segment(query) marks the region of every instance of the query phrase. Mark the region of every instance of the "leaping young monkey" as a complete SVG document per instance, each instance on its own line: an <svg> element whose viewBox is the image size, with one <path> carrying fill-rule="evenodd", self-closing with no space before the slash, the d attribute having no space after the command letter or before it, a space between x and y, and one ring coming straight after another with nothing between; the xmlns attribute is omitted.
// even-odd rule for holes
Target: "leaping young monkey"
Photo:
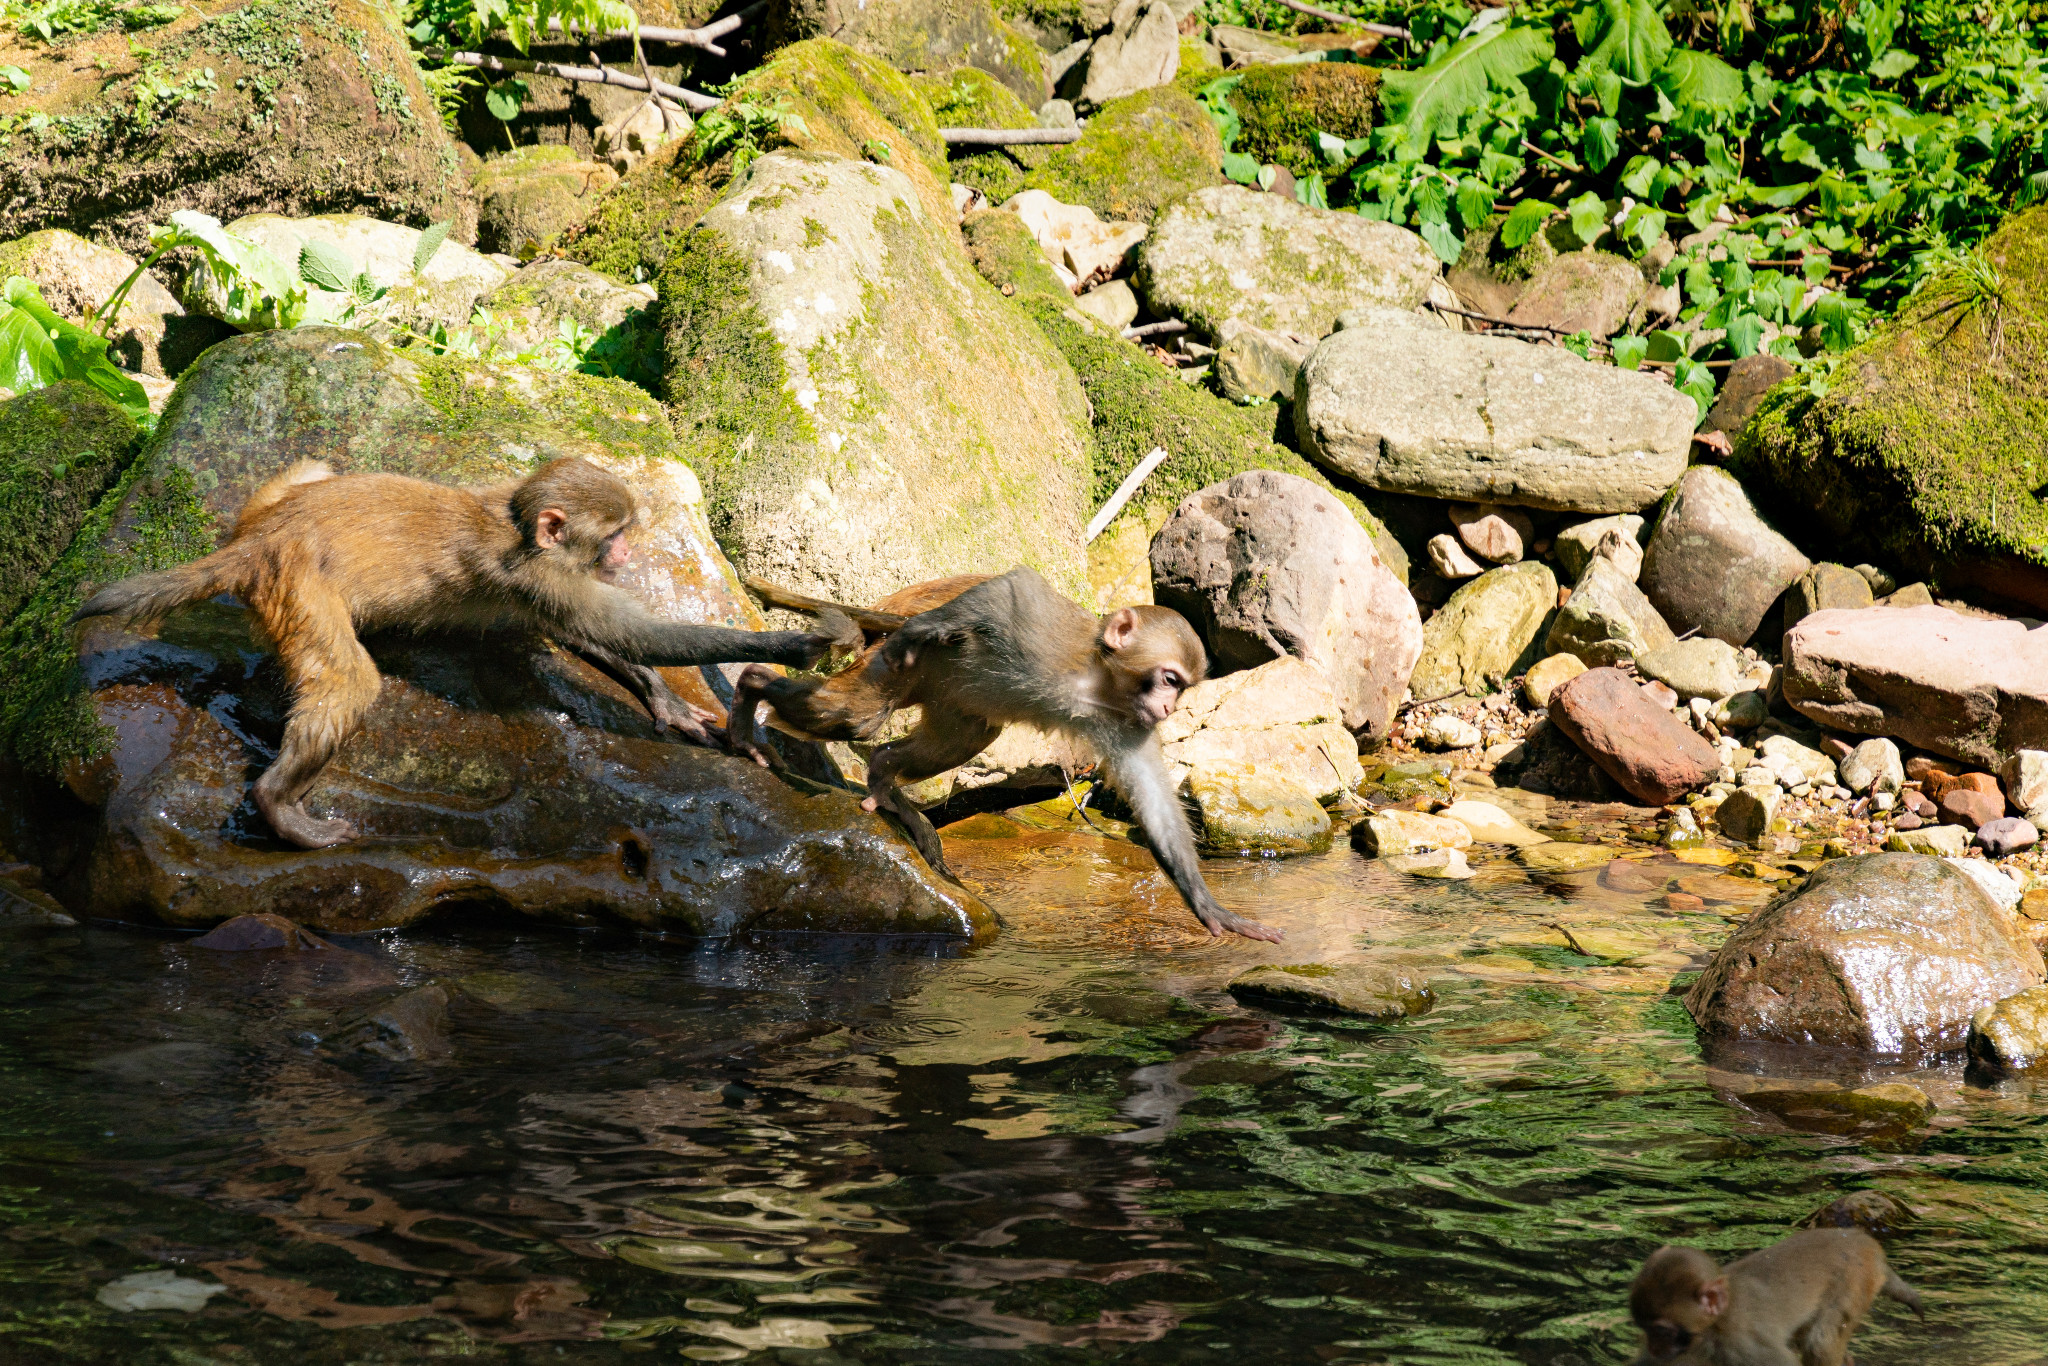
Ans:
<svg viewBox="0 0 2048 1366"><path fill-rule="evenodd" d="M1055 591L1039 574L1022 566L996 577L960 576L906 588L869 611L805 598L750 581L748 585L774 605L815 613L837 611L886 638L870 646L856 666L829 679L782 677L759 667L741 672L727 729L735 747L768 764L757 737L757 705L765 700L787 728L816 739L871 739L897 707L920 706L921 720L912 735L876 750L869 763L867 809L887 808L902 820L927 862L949 876L937 832L899 787L964 763L992 743L1007 722L1025 722L1077 736L1090 746L1138 817L1159 862L1188 906L1214 937L1226 932L1277 942L1282 933L1221 908L1204 883L1187 818L1168 780L1154 731L1207 668L1204 647L1183 616L1157 606L1125 607L1099 618Z"/></svg>
<svg viewBox="0 0 2048 1366"><path fill-rule="evenodd" d="M1848 1366L1850 1339L1880 1293L1922 1312L1920 1296L1890 1270L1880 1244L1861 1229L1829 1228L1801 1232L1721 1268L1699 1249L1676 1246L1661 1247L1647 1259L1630 1287L1630 1310L1645 1339L1638 1366L1653 1362L1701 1366Z"/></svg>
<svg viewBox="0 0 2048 1366"><path fill-rule="evenodd" d="M514 483L466 490L390 474L333 475L325 464L304 461L270 480L249 497L226 544L214 553L176 568L134 576L99 590L73 620L102 615L152 622L178 607L228 592L244 602L283 665L294 697L277 758L254 784L254 802L280 838L310 850L348 841L356 833L346 820L312 818L299 805L323 767L358 726L380 691L380 675L357 633L376 630L532 628L620 673L657 715L705 742L704 715L680 703L649 667L759 660L808 668L855 631L842 617L823 621L832 634L752 631L664 622L613 581L631 557L628 534L642 513L625 482L585 460L565 457Z"/></svg>

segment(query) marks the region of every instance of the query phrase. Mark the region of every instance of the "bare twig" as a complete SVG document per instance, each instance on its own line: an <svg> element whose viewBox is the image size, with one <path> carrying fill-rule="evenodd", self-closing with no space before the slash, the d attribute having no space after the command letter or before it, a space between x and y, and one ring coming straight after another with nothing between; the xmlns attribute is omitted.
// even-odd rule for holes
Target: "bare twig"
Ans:
<svg viewBox="0 0 2048 1366"><path fill-rule="evenodd" d="M1437 311L1486 323L1490 326L1510 330L1547 333L1559 336L1573 335L1564 330L1540 324L1519 324L1507 319L1445 305L1431 300L1428 305Z"/></svg>
<svg viewBox="0 0 2048 1366"><path fill-rule="evenodd" d="M649 91L650 79L626 74L611 68L590 68L512 58L499 58L473 52L438 52L447 60L496 74L525 73L549 76L574 82L606 84L634 90ZM721 103L720 99L654 79L651 84L653 94L696 113L708 111Z"/></svg>
<svg viewBox="0 0 2048 1366"><path fill-rule="evenodd" d="M1527 139L1523 139L1520 144L1523 149L1553 163L1572 174L1580 174L1583 168L1535 145Z"/></svg>
<svg viewBox="0 0 2048 1366"><path fill-rule="evenodd" d="M683 29L643 25L638 28L637 35L642 41L697 47L718 56L729 55L715 40L737 29L763 8L763 4L757 4L698 29ZM587 40L593 36L590 31L574 25L565 27L560 19L551 19L546 28L551 35L581 36ZM636 30L616 28L594 36L609 38L629 38L635 36Z"/></svg>
<svg viewBox="0 0 2048 1366"><path fill-rule="evenodd" d="M1185 332L1189 330L1189 324L1181 320L1172 319L1124 329L1122 334L1125 339L1139 339L1154 336Z"/></svg>
<svg viewBox="0 0 2048 1366"><path fill-rule="evenodd" d="M1016 129L957 127L939 129L940 136L948 145L988 145L993 146L1073 143L1081 138L1081 130L1077 128L1022 128Z"/></svg>
<svg viewBox="0 0 2048 1366"><path fill-rule="evenodd" d="M1408 29L1364 21L1348 15L1310 5L1300 0L1279 0L1286 7L1309 16L1388 37L1410 40L1412 36Z"/></svg>
<svg viewBox="0 0 2048 1366"><path fill-rule="evenodd" d="M1093 541L1118 513L1142 484L1168 456L1164 447L1155 447L1134 467L1088 524L1084 532L1084 545Z"/></svg>

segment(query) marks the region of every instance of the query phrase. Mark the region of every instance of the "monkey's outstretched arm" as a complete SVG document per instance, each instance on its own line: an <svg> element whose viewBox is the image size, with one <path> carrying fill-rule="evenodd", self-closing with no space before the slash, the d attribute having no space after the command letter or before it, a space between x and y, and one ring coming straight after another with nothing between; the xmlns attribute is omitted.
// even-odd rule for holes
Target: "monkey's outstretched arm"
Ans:
<svg viewBox="0 0 2048 1366"><path fill-rule="evenodd" d="M586 642L569 642L569 648L631 692L641 703L655 723L657 730L674 730L689 742L708 747L716 745L720 738L711 732L718 716L691 704L675 694L656 669L634 663L603 647Z"/></svg>
<svg viewBox="0 0 2048 1366"><path fill-rule="evenodd" d="M761 662L808 669L822 660L838 641L838 634L755 631L668 622L638 613L574 634L636 662L659 667L670 667L731 662Z"/></svg>
<svg viewBox="0 0 2048 1366"><path fill-rule="evenodd" d="M1258 940L1280 942L1283 932L1225 911L1206 886L1185 812L1170 785L1154 740L1149 735L1140 740L1123 740L1114 744L1097 743L1098 752L1110 759L1110 777L1138 817L1155 857L1191 910L1215 938L1227 932Z"/></svg>

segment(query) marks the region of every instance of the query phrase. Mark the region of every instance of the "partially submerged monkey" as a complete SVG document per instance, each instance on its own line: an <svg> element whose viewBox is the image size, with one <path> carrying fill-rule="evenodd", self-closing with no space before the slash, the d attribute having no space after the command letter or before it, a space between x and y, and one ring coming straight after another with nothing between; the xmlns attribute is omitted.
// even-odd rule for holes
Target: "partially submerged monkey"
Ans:
<svg viewBox="0 0 2048 1366"><path fill-rule="evenodd" d="M244 602L283 665L294 696L279 754L254 785L254 802L280 838L305 848L323 848L355 837L347 820L312 818L299 805L321 770L357 727L377 696L381 677L357 633L392 627L419 631L528 626L588 655L632 686L656 717L707 743L706 715L679 702L649 667L759 660L808 668L853 631L850 621L827 619L828 634L752 631L664 622L613 581L631 557L628 533L641 516L640 504L624 481L585 460L564 457L516 482L468 490L385 473L336 476L322 462L301 462L265 483L248 499L227 542L219 551L177 568L137 575L101 589L73 617L113 616L141 624L182 606L227 592Z"/></svg>
<svg viewBox="0 0 2048 1366"><path fill-rule="evenodd" d="M1077 736L1091 747L1145 829L1155 856L1191 910L1215 937L1227 932L1277 942L1281 932L1225 911L1205 885L1185 813L1167 778L1153 729L1173 711L1182 691L1204 677L1207 659L1201 641L1179 613L1156 606L1124 607L1099 618L1061 595L1034 571L1021 566L999 576L957 576L906 588L869 610L822 602L752 581L748 585L773 605L815 613L836 611L885 638L869 646L857 665L829 679L782 677L760 667L741 672L728 725L732 744L765 765L770 759L757 740L757 705L765 700L786 728L815 739L872 739L894 709L918 705L922 718L912 735L876 750L869 763L867 809L885 808L900 817L927 862L949 876L937 832L899 787L965 763L994 741L1006 723L1023 722Z"/></svg>
<svg viewBox="0 0 2048 1366"><path fill-rule="evenodd" d="M1651 1254L1631 1285L1629 1309L1645 1340L1638 1363L1683 1363L1687 1366L1849 1366L1848 1342L1880 1293L1923 1313L1920 1295L1890 1271L1880 1244L1858 1228L1826 1228L1803 1231L1721 1268L1699 1249L1668 1245Z"/></svg>

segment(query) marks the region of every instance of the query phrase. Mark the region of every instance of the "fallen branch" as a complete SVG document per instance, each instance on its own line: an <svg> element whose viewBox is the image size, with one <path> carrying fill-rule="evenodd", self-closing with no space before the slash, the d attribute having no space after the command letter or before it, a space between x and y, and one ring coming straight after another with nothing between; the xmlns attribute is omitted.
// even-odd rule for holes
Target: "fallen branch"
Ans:
<svg viewBox="0 0 2048 1366"><path fill-rule="evenodd" d="M1354 17L1304 3L1300 0L1279 0L1284 6L1306 15L1384 36L1412 41L1412 35L1409 29L1363 21Z"/></svg>
<svg viewBox="0 0 2048 1366"><path fill-rule="evenodd" d="M474 52L435 52L447 60L496 74L518 73L544 75L574 82L605 84L651 93L695 113L701 113L717 107L721 103L719 99L662 81L628 75L608 67L582 67L546 62L494 57Z"/></svg>
<svg viewBox="0 0 2048 1366"><path fill-rule="evenodd" d="M1124 479L1109 499L1090 521L1084 532L1084 545L1096 538L1115 517L1143 483L1168 456L1164 447L1154 447Z"/></svg>
<svg viewBox="0 0 2048 1366"><path fill-rule="evenodd" d="M1181 320L1167 320L1123 329L1122 336L1127 339L1133 339L1184 332L1189 330L1189 324Z"/></svg>
<svg viewBox="0 0 2048 1366"><path fill-rule="evenodd" d="M637 35L643 41L697 47L718 56L729 55L715 40L735 30L765 7L758 3L699 29L683 29L642 25L637 30ZM614 29L595 35L577 25L565 26L560 19L551 19L547 26L548 33L569 36L615 38L633 38L636 31L632 29Z"/></svg>
<svg viewBox="0 0 2048 1366"><path fill-rule="evenodd" d="M1441 304L1433 300L1427 300L1429 306L1439 312L1486 323L1490 326L1509 330L1546 333L1559 336L1573 335L1561 329L1539 324L1518 324L1506 319Z"/></svg>
<svg viewBox="0 0 2048 1366"><path fill-rule="evenodd" d="M940 136L948 145L987 145L994 146L1074 143L1081 138L1081 130L1077 128L1026 128L1012 129L959 127L938 129Z"/></svg>

